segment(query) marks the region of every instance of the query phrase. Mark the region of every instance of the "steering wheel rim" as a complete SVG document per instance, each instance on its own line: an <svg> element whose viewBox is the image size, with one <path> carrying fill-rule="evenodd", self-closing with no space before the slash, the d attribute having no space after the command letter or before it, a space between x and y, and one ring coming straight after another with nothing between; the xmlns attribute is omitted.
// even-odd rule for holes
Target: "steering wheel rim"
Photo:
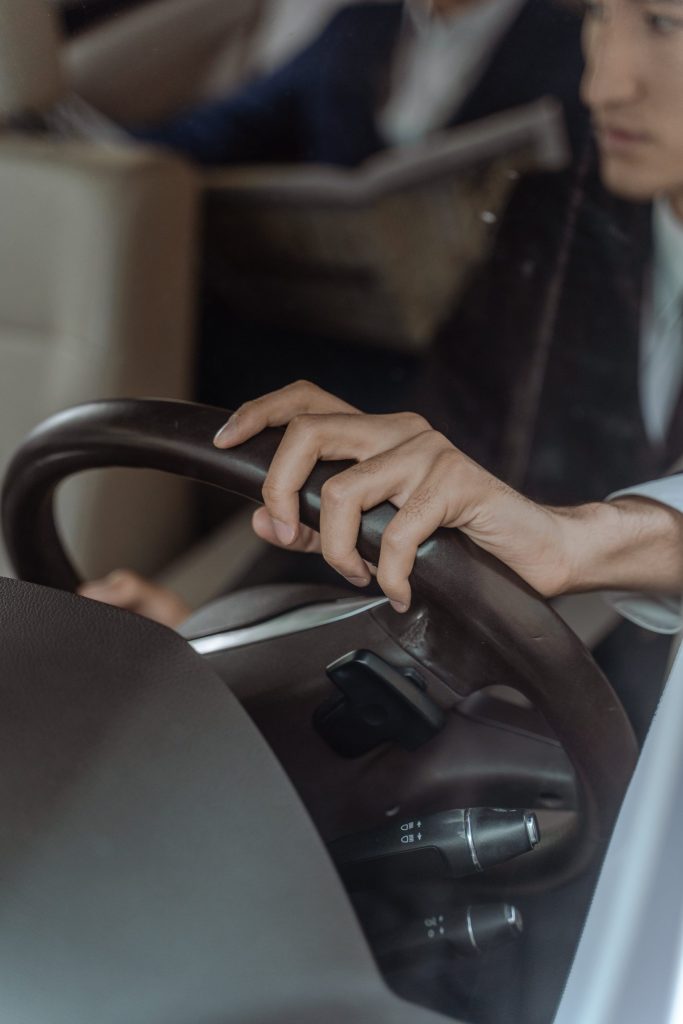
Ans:
<svg viewBox="0 0 683 1024"><path fill-rule="evenodd" d="M456 531L441 529L420 549L411 578L413 593L431 608L430 629L414 629L415 616L390 614L391 628L398 642L424 663L434 667L456 692L467 694L491 682L464 683L450 667L452 656L445 660L440 650L452 648L453 624L475 636L506 681L528 697L547 720L571 760L579 781L581 826L572 853L573 868L586 864L606 844L639 752L630 723L613 690L581 642L551 607L512 571ZM59 482L76 473L93 468L122 467L162 470L221 488L260 502L262 485L283 431L270 429L231 451L215 449L211 440L228 415L226 410L179 401L118 399L83 404L49 418L29 435L9 465L2 492L2 522L8 552L18 575L26 581L73 591L80 580L62 544L54 518L54 494ZM314 529L319 527L320 489L345 463L319 463L301 490L300 519ZM362 557L377 562L382 533L394 510L387 502L363 515L358 544Z"/></svg>

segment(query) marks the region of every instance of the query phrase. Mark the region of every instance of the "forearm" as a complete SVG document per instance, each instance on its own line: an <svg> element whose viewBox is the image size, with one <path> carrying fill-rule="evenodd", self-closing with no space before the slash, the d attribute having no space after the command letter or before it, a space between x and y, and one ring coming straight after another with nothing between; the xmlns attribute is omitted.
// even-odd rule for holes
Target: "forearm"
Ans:
<svg viewBox="0 0 683 1024"><path fill-rule="evenodd" d="M377 582L399 612L405 610L411 601L410 576L420 545L440 527L455 529L507 565L544 597L589 590L610 590L652 595L656 599L683 591L683 509L681 477L650 482L641 487L658 489L652 500L641 493L569 509L553 508L532 502L485 470L415 413L368 417L309 383L301 381L246 404L234 414L214 440L219 448L234 448L270 425L287 427L262 489L266 512L258 517L257 533L284 546L310 547L311 536L303 537L299 520L299 490L319 459L354 463L326 483L321 494L321 552L330 565L352 582L362 586L370 577L356 547L361 512L390 500L398 509L383 533L377 572Z"/></svg>
<svg viewBox="0 0 683 1024"><path fill-rule="evenodd" d="M565 549L569 554L567 578L557 594L593 590L617 590L678 595L683 591L683 514L667 506L643 497L629 496L606 502L581 506L577 508L556 510L560 516Z"/></svg>

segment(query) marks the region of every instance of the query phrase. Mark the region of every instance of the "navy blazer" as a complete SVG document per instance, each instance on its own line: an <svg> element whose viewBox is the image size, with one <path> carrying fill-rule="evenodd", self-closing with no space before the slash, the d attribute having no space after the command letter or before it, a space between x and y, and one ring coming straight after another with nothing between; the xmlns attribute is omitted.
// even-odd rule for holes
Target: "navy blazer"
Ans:
<svg viewBox="0 0 683 1024"><path fill-rule="evenodd" d="M138 138L167 145L204 164L307 161L352 167L386 146L378 132L375 115L388 87L392 58L400 35L403 3L366 3L348 6L336 14L315 41L290 62L270 74L252 81L231 97L205 102L159 125L132 130ZM476 83L452 119L451 126L474 120L552 94L564 104L573 143L585 132L586 116L578 97L582 61L580 47L580 18L549 0L527 0L494 51Z"/></svg>

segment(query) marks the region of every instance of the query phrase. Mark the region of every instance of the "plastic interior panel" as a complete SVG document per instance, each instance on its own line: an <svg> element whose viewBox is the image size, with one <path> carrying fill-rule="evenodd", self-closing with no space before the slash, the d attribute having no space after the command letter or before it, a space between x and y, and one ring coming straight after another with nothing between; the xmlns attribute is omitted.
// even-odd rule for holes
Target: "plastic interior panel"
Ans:
<svg viewBox="0 0 683 1024"><path fill-rule="evenodd" d="M18 1024L256 1024L262 1022L348 1024L427 1024L446 1019L398 1000L380 981L338 879L306 814L273 755L225 686L178 635L139 617L63 593L0 578L0 766L2 813L0 856L0 983L3 1019Z"/></svg>
<svg viewBox="0 0 683 1024"><path fill-rule="evenodd" d="M315 708L334 691L324 667L359 646L370 649L396 667L418 670L428 684L430 696L446 711L454 712L458 702L455 692L401 649L370 611L297 634L251 644L204 656L211 668L226 681L258 726L281 761L321 834L327 839L377 826L391 808L399 804L409 816L474 802L482 805L533 806L541 817L544 842L537 850L503 870L508 879L532 889L546 884L546 871L563 859L562 847L567 830L572 829L578 797L572 766L558 742L546 734L501 726L500 722L473 721L456 713L448 713L446 729L417 753L406 752L394 745L358 759L339 758L310 726ZM240 592L221 598L225 623L239 620ZM253 607L268 608L274 594L271 586L247 591ZM553 793L555 810L543 810L545 793ZM529 715L523 723L538 725L539 717ZM293 588L297 605L302 593ZM195 632L190 619L184 629ZM311 597L320 592L308 587Z"/></svg>

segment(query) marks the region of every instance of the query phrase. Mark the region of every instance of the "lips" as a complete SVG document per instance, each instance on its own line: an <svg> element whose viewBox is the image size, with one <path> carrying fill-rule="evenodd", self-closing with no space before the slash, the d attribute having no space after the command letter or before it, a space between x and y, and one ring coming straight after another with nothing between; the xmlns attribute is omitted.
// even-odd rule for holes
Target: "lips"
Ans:
<svg viewBox="0 0 683 1024"><path fill-rule="evenodd" d="M595 134L602 149L615 150L628 149L644 145L652 141L652 136L646 132L641 132L628 127L610 123L595 125Z"/></svg>

